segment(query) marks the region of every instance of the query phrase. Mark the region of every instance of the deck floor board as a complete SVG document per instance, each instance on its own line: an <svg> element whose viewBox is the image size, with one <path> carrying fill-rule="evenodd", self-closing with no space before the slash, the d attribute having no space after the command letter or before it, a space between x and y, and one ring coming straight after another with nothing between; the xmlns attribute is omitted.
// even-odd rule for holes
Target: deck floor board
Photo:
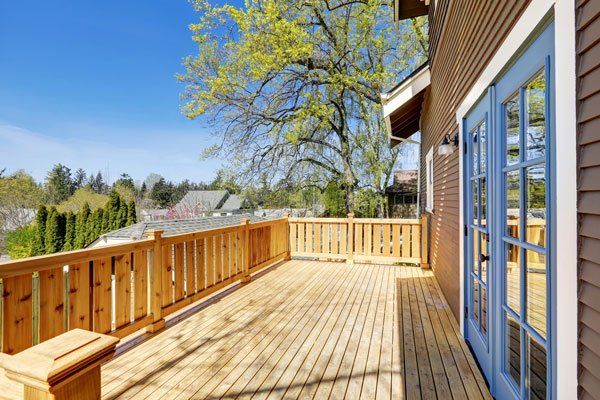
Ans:
<svg viewBox="0 0 600 400"><path fill-rule="evenodd" d="M102 398L229 399L402 399L491 398L475 362L459 332L458 327L432 273L417 267L293 260L279 265L252 282L211 303L134 346L129 346L102 367Z"/></svg>

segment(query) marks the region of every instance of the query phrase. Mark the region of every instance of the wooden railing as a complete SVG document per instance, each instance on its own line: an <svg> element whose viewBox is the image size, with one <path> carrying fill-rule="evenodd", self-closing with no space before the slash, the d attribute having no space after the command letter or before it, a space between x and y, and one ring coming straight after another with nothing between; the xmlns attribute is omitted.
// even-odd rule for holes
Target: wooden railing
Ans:
<svg viewBox="0 0 600 400"><path fill-rule="evenodd" d="M350 213L347 218L289 218L290 226L290 251L293 256L339 259L364 262L396 262L419 263L424 267L428 267L427 222L426 218L418 219L369 219L355 218Z"/></svg>
<svg viewBox="0 0 600 400"><path fill-rule="evenodd" d="M154 331L164 326L164 317L237 281L249 281L250 274L278 261L289 257L287 217L253 224L244 219L241 225L173 236L162 237L162 231L153 231L147 239L124 244L67 252L0 263L0 276L2 288L2 353L14 354L75 328L108 334L121 338L144 327Z"/></svg>
<svg viewBox="0 0 600 400"><path fill-rule="evenodd" d="M235 282L248 282L252 274L276 262L295 256L325 258L364 262L412 262L428 266L426 219L358 219L349 214L348 218L284 218L254 223L244 220L241 225L164 237L161 231L151 231L148 239L117 245L67 252L0 263L2 302L1 348L3 353L14 354L76 328L122 338L142 328L153 331L163 327L167 316Z"/></svg>

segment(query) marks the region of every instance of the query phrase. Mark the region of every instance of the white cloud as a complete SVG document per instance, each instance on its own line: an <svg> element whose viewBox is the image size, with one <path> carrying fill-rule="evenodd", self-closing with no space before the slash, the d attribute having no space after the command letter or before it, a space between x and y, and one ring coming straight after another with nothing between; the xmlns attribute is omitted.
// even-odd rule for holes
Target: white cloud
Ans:
<svg viewBox="0 0 600 400"><path fill-rule="evenodd" d="M8 124L0 124L0 169L6 167L11 171L23 169L32 174L37 180L42 181L47 171L56 163L61 163L75 169L80 167L89 172L104 171L109 170L112 180L125 171L136 179L143 179L151 172L159 173L169 179L177 181L184 179L199 180L210 180L220 163L216 161L200 162L199 157L202 145L206 145L206 140L202 140L201 136L188 133L159 133L145 134L141 132L129 132L130 137L122 140L115 139L113 134L107 141L101 134L95 133L79 137L59 138L46 135ZM118 143L128 143L123 146Z"/></svg>

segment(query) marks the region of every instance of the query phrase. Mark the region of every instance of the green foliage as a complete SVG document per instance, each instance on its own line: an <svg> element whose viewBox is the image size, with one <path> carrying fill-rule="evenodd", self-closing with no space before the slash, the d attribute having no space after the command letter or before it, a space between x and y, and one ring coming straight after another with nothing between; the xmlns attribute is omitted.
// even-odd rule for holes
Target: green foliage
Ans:
<svg viewBox="0 0 600 400"><path fill-rule="evenodd" d="M112 230L120 228L119 218L120 219L119 213L121 206L121 199L119 195L116 191L111 192L109 200L106 206L106 210L108 211L109 219L109 224L108 228Z"/></svg>
<svg viewBox="0 0 600 400"><path fill-rule="evenodd" d="M69 212L78 213L83 207L86 203L92 211L98 208L101 208L105 206L109 199L106 195L93 192L89 187L77 189L71 197L57 205L57 210L60 212Z"/></svg>
<svg viewBox="0 0 600 400"><path fill-rule="evenodd" d="M61 164L56 164L48 174L45 183L45 188L47 199L50 204L57 204L69 198L73 193L75 189L71 176L71 169Z"/></svg>
<svg viewBox="0 0 600 400"><path fill-rule="evenodd" d="M46 206L42 205L38 207L36 215L34 224L35 230L35 234L33 239L32 250L31 255L40 255L45 254L46 250L45 243L45 238L46 226L48 215L48 211Z"/></svg>
<svg viewBox="0 0 600 400"><path fill-rule="evenodd" d="M7 229L13 229L27 225L30 221L30 213L27 211L34 209L42 203L43 192L39 185L37 185L31 176L22 171L18 171L10 176L0 176L0 231Z"/></svg>
<svg viewBox="0 0 600 400"><path fill-rule="evenodd" d="M118 226L114 229L124 228L123 227L127 226L128 216L129 210L128 205L125 201L120 199L119 208L117 216L116 226Z"/></svg>
<svg viewBox="0 0 600 400"><path fill-rule="evenodd" d="M68 212L65 218L66 222L65 223L65 233L64 242L63 246L62 251L69 251L75 249L76 217L72 212Z"/></svg>
<svg viewBox="0 0 600 400"><path fill-rule="evenodd" d="M160 180L155 183L150 193L150 199L160 208L166 208L174 204L172 200L174 187L172 183L167 181L161 177Z"/></svg>
<svg viewBox="0 0 600 400"><path fill-rule="evenodd" d="M77 249L83 248L88 245L89 227L89 219L91 211L88 203L84 203L80 211L77 213L75 221L75 233L74 248Z"/></svg>
<svg viewBox="0 0 600 400"><path fill-rule="evenodd" d="M40 255L85 248L101 235L114 229L118 229L136 222L136 207L135 202L126 202L114 191L109 201L104 208L97 208L92 212L88 203L84 203L77 215L71 212L63 213L59 212L56 207L52 207L48 210L45 206L39 206L34 223L22 228L11 236L8 252L22 257L33 255ZM111 221L116 225L110 226ZM18 257L10 255L14 258Z"/></svg>
<svg viewBox="0 0 600 400"><path fill-rule="evenodd" d="M359 191L358 191L355 197L355 214L357 217L368 218L373 218L384 217L383 213L386 208L387 200L385 196L372 189L364 189Z"/></svg>
<svg viewBox="0 0 600 400"><path fill-rule="evenodd" d="M101 234L107 232L103 228L104 215L105 211L102 209L97 209L92 213L91 217L91 221L89 224L89 233L87 237L88 244L90 243L101 235Z"/></svg>
<svg viewBox="0 0 600 400"><path fill-rule="evenodd" d="M331 217L346 217L346 210L345 193L338 183L334 182L330 182L326 187L323 196L323 202L325 209L326 214Z"/></svg>
<svg viewBox="0 0 600 400"><path fill-rule="evenodd" d="M126 226L128 226L136 223L137 221L137 217L136 206L134 202L133 201L128 203L127 210L127 217Z"/></svg>
<svg viewBox="0 0 600 400"><path fill-rule="evenodd" d="M9 256L13 259L28 257L34 255L34 243L37 232L36 225L31 224L12 231L6 235L5 243L7 250Z"/></svg>
<svg viewBox="0 0 600 400"><path fill-rule="evenodd" d="M204 155L225 156L240 170L235 172L248 181L261 179L262 171L269 170L272 179L293 181L326 189L327 182L336 181L344 191L344 212L354 209L354 194L360 187L371 187L378 190L387 183L399 152L389 149L385 123L382 116L380 94L427 58L427 27L426 17L400 22L397 32L392 25L392 8L387 0L332 2L318 0L294 1L262 0L258 2L248 1L239 6L213 6L206 0L195 0L194 4L200 16L198 22L190 27L199 51L185 60L186 73L178 77L186 85L184 113L189 118L206 117L212 125L221 145L208 148Z"/></svg>
<svg viewBox="0 0 600 400"><path fill-rule="evenodd" d="M236 182L235 177L232 173L228 173L225 169L219 169L213 181L208 185L208 189L213 190L226 190L232 194L237 194L241 192L241 189L238 183Z"/></svg>
<svg viewBox="0 0 600 400"><path fill-rule="evenodd" d="M65 230L65 216L57 211L55 207L51 207L49 211L46 224L45 239L45 254L52 254L61 251L64 244Z"/></svg>

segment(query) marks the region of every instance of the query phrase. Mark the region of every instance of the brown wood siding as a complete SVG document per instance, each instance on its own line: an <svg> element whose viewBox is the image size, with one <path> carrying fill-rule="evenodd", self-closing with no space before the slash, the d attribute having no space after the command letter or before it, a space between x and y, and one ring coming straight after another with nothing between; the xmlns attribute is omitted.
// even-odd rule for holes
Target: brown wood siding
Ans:
<svg viewBox="0 0 600 400"><path fill-rule="evenodd" d="M579 223L579 391L579 399L600 399L600 1L592 0L576 1L577 55L578 134L578 201Z"/></svg>
<svg viewBox="0 0 600 400"><path fill-rule="evenodd" d="M447 157L437 156L437 147L445 134L453 134L458 131L455 115L458 107L529 2L529 0L498 0L464 1L436 0L429 16L430 28L431 86L425 98L421 122L422 140L421 155L422 177L426 177L424 158L430 148L434 146L434 209L431 216L430 263L455 316L459 317L460 294L459 269L459 242L462 230L459 224L459 164L458 151ZM421 179L421 191L425 194L426 181ZM422 207L427 196L422 195Z"/></svg>

